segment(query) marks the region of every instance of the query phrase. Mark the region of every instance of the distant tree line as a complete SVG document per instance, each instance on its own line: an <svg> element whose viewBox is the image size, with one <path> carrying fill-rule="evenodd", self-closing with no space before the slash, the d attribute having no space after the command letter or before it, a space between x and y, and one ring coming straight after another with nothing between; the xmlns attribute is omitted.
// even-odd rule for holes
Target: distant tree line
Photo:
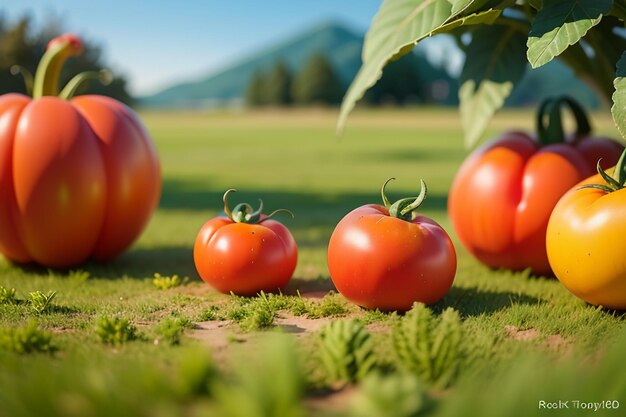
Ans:
<svg viewBox="0 0 626 417"><path fill-rule="evenodd" d="M26 93L26 89L22 77L11 74L11 67L19 64L34 75L38 64L48 42L63 31L59 23L51 21L38 30L34 28L29 17L24 17L15 22L9 22L0 14L0 95L11 92ZM70 58L63 68L59 85L63 86L77 73L85 71L97 71L106 67L103 61L101 48L87 40L83 39L85 50L82 56ZM94 80L85 82L78 90L78 94L98 94L110 96L130 105L134 104L133 99L127 90L127 83L124 77L114 73L113 81L109 85L105 86Z"/></svg>
<svg viewBox="0 0 626 417"><path fill-rule="evenodd" d="M283 61L278 60L269 72L256 71L249 84L246 94L246 103L252 106L270 106L307 105L316 104L329 105L338 104L342 99L345 87L341 83L328 59L321 52L313 55L294 76Z"/></svg>
<svg viewBox="0 0 626 417"><path fill-rule="evenodd" d="M327 105L335 105L340 103L348 85L341 82L329 59L323 53L316 53L298 70L294 74L283 60L277 60L272 68L266 72L258 70L253 74L246 92L246 103L251 106ZM432 103L454 105L456 100L457 81L446 73L443 69L435 68L422 61L417 56L409 55L388 65L381 80L367 92L363 100L363 104L376 105L389 104L400 105L414 103Z"/></svg>

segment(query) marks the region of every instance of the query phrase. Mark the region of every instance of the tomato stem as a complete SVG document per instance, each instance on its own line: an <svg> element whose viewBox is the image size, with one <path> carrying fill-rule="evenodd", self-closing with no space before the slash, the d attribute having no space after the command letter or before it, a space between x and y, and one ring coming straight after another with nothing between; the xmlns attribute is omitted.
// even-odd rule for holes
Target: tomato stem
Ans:
<svg viewBox="0 0 626 417"><path fill-rule="evenodd" d="M33 87L33 74L24 67L20 65L13 65L10 69L12 75L21 75L25 85L27 95L32 95Z"/></svg>
<svg viewBox="0 0 626 417"><path fill-rule="evenodd" d="M233 220L233 215L229 207L228 200L229 194L233 192L236 192L236 189L229 189L224 193L223 197L224 209L224 213L226 214L229 219Z"/></svg>
<svg viewBox="0 0 626 417"><path fill-rule="evenodd" d="M387 179L382 186L381 191L381 195L384 206L389 209L391 205L391 204L385 193L385 189L387 185L390 181L395 180L395 177L390 177L392 178Z"/></svg>
<svg viewBox="0 0 626 417"><path fill-rule="evenodd" d="M412 220L414 211L421 206L425 199L427 194L427 187L424 180L420 178L420 183L421 187L419 195L416 197L409 197L401 199L391 204L385 195L385 188L388 182L394 178L389 178L383 185L381 193L385 206L389 211L389 215L403 220L410 221Z"/></svg>
<svg viewBox="0 0 626 417"><path fill-rule="evenodd" d="M254 211L251 205L247 203L241 203L236 205L232 212L233 217L230 219L237 223L256 223L252 218Z"/></svg>
<svg viewBox="0 0 626 417"><path fill-rule="evenodd" d="M576 124L576 130L575 134L578 136L584 136L589 134L592 129L584 109L575 100L568 96L561 96L557 98L547 98L540 105L536 121L537 125L538 141L543 146L558 143L565 143L566 139L563 127L561 110L565 107L569 108L575 118Z"/></svg>
<svg viewBox="0 0 626 417"><path fill-rule="evenodd" d="M61 70L63 65L69 57L80 55L83 51L83 45L79 38L73 35L66 34L53 39L48 45L48 47L41 60L36 71L33 88L33 98L37 99L47 95L58 95L58 83Z"/></svg>
<svg viewBox="0 0 626 417"><path fill-rule="evenodd" d="M602 169L600 163L602 159L600 158L597 163L597 171L603 179L604 179L608 186L614 190L618 189L622 186L621 185L618 181L611 176Z"/></svg>
<svg viewBox="0 0 626 417"><path fill-rule="evenodd" d="M290 210L286 209L277 209L272 212L263 219L257 223L262 223L267 220L268 220L277 214L281 213L282 212L288 213L291 217L292 219L296 217L294 215Z"/></svg>
<svg viewBox="0 0 626 417"><path fill-rule="evenodd" d="M415 199L412 203L403 208L400 212L401 215L405 215L411 213L415 210L422 204L426 197L427 193L427 187L425 181L422 179L420 179L420 193Z"/></svg>
<svg viewBox="0 0 626 417"><path fill-rule="evenodd" d="M626 149L621 155L618 161L614 170L613 175L616 181L623 186L626 182Z"/></svg>
<svg viewBox="0 0 626 417"><path fill-rule="evenodd" d="M69 100L74 96L78 88L86 81L92 79L96 79L100 81L104 86L109 85L113 81L113 77L111 71L104 69L99 71L87 71L80 73L76 75L68 82L59 95L60 98Z"/></svg>
<svg viewBox="0 0 626 417"><path fill-rule="evenodd" d="M264 206L263 200L259 198L259 206L257 210L254 210L250 204L244 203L237 204L232 210L229 207L229 202L228 200L229 196L232 192L236 192L236 189L229 189L223 194L224 212L230 220L236 223L259 224L268 219L281 212L286 212L290 214L292 218L294 217L293 213L286 209L279 209L262 218L262 213Z"/></svg>
<svg viewBox="0 0 626 417"><path fill-rule="evenodd" d="M605 172L600 165L601 158L597 164L597 170L600 176L602 177L606 184L587 184L580 187L577 189L592 188L599 189L609 193L625 188L626 178L626 148L615 166L612 176Z"/></svg>

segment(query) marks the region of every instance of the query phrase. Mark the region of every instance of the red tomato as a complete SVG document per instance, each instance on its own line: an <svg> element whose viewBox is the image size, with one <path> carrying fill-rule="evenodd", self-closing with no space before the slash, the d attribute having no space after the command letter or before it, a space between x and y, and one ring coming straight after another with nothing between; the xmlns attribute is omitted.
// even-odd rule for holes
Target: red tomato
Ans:
<svg viewBox="0 0 626 417"><path fill-rule="evenodd" d="M297 248L294 238L284 225L269 218L280 210L276 211L267 216L261 214L262 206L255 213L249 204L239 204L230 212L228 205L228 194L234 190L228 190L224 195L224 210L228 217L217 217L205 222L197 236L194 247L194 261L199 275L205 282L221 292L243 295L253 295L261 291L270 292L284 288L288 283L295 269L297 261Z"/></svg>
<svg viewBox="0 0 626 417"><path fill-rule="evenodd" d="M543 124L543 114L547 101L541 108L539 120L540 141L524 133L511 131L473 152L464 162L456 175L449 194L448 209L455 230L463 245L479 260L490 267L518 270L531 268L535 274L545 275L552 274L546 251L546 230L551 212L562 195L579 182L592 174L597 163L601 157L603 166L610 166L616 163L623 149L622 145L610 139L593 139L589 137L588 123L579 106L566 97L552 102L551 125L546 128ZM579 123L578 135L569 143L565 143L560 120L560 105L571 105Z"/></svg>
<svg viewBox="0 0 626 417"><path fill-rule="evenodd" d="M397 310L406 311L416 302L431 304L442 298L452 285L456 270L456 254L449 236L435 221L420 215L413 216L413 211L423 202L426 192L426 185L422 180L422 191L419 197L400 200L392 205L385 196L384 190L388 179L382 190L384 206L370 204L357 208L346 215L337 225L331 237L328 248L328 265L331 278L338 291L346 298L362 307L387 311Z"/></svg>
<svg viewBox="0 0 626 417"><path fill-rule="evenodd" d="M159 162L155 149L146 131L132 110L111 98L100 96L80 96L68 101L78 83L71 81L61 94L64 98L56 97L58 72L66 58L82 53L82 43L74 35L64 35L51 41L36 75L32 99L21 94L8 94L0 97L0 252L15 263L35 262L48 267L67 267L78 264L89 258L100 261L111 259L126 249L141 232L158 203L161 187ZM87 73L76 77L77 82L94 74Z"/></svg>

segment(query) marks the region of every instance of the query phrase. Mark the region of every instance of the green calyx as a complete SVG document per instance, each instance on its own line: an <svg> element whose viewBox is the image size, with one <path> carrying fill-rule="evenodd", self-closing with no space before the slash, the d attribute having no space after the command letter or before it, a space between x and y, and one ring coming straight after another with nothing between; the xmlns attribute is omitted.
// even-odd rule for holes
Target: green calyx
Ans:
<svg viewBox="0 0 626 417"><path fill-rule="evenodd" d="M386 185L392 180L396 179L392 177L387 180L383 185L381 189L381 195L383 203L388 210L390 216L407 221L411 221L413 218L413 213L425 200L427 193L427 187L424 180L420 179L420 183L421 187L419 195L416 197L408 197L399 200L391 204L385 193Z"/></svg>
<svg viewBox="0 0 626 417"><path fill-rule="evenodd" d="M536 120L538 139L539 143L543 146L559 143L566 143L566 138L563 126L562 117L562 109L569 109L574 117L576 124L575 136L587 136L592 130L587 116L582 106L569 96L555 97L545 99L540 105Z"/></svg>
<svg viewBox="0 0 626 417"><path fill-rule="evenodd" d="M610 193L622 189L626 187L626 150L624 150L614 169L613 175L610 175L604 171L600 165L600 159L597 164L597 171L604 180L606 184L587 184L580 187L578 189L592 188L601 190Z"/></svg>
<svg viewBox="0 0 626 417"><path fill-rule="evenodd" d="M60 98L68 100L74 96L77 90L86 80L97 79L104 85L109 85L113 79L111 72L107 70L82 72L73 77L60 92L58 84L62 68L67 59L73 56L81 55L83 51L83 45L79 38L73 35L66 34L58 37L52 40L39 63L34 77L26 68L16 65L11 68L11 74L23 77L27 93L36 99L46 96L57 96Z"/></svg>
<svg viewBox="0 0 626 417"><path fill-rule="evenodd" d="M244 203L237 204L231 211L228 200L229 196L232 192L236 192L236 189L229 189L223 194L224 212L230 220L236 223L259 224L269 219L275 215L282 212L286 212L293 218L294 216L292 212L286 209L279 209L272 212L268 215L262 218L263 205L263 201L259 199L260 204L257 210L254 210L250 204Z"/></svg>

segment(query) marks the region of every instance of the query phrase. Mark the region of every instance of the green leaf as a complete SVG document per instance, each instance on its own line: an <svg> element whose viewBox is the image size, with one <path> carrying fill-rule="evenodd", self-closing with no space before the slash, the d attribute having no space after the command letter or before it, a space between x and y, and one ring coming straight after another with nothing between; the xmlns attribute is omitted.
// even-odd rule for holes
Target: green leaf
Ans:
<svg viewBox="0 0 626 417"><path fill-rule="evenodd" d="M385 0L374 18L371 26L365 38L362 56L362 65L343 99L337 128L338 132L342 130L348 115L358 100L362 98L366 90L373 86L382 75L382 70L386 63L409 52L415 43L440 26L450 17L452 5L446 0Z"/></svg>
<svg viewBox="0 0 626 417"><path fill-rule="evenodd" d="M508 1L504 0L448 0L452 5L451 14L455 16L459 14L465 14L465 15L479 11L500 6Z"/></svg>
<svg viewBox="0 0 626 417"><path fill-rule="evenodd" d="M472 1L462 0L454 4L456 14L451 11L453 6L449 0L385 0L373 20L372 25L365 38L362 56L363 64L349 88L343 100L337 127L338 133L343 129L348 115L358 100L362 98L366 90L373 86L382 75L382 69L389 61L396 59L409 52L417 42L426 37L442 31L448 31L462 25L485 23L492 23L500 11L486 11L477 13L473 16L460 16L461 13L492 2L485 0L476 0Z"/></svg>
<svg viewBox="0 0 626 417"><path fill-rule="evenodd" d="M538 12L533 22L527 43L528 47L527 58L533 68L539 67L547 63L567 49L571 45L576 44L587 32L591 28L599 23L603 15L607 14L611 8L612 0L554 0L545 3L543 8Z"/></svg>
<svg viewBox="0 0 626 417"><path fill-rule="evenodd" d="M461 76L461 85L459 92L461 117L465 133L465 144L469 147L476 143L480 138L495 111L500 108L513 89L514 85L522 78L526 67L524 56L526 36L516 28L511 26L496 25L481 27L474 31L471 42L466 51L466 61Z"/></svg>
<svg viewBox="0 0 626 417"><path fill-rule="evenodd" d="M614 121L623 138L626 138L626 52L624 52L617 63L616 72L616 77L614 81L615 91L612 97L613 101L613 105L611 109Z"/></svg>
<svg viewBox="0 0 626 417"><path fill-rule="evenodd" d="M379 10L373 19L371 27L366 35L363 48L362 57L364 63L384 54L390 57L396 54L403 46L414 43L426 34L444 23L450 17L452 5L446 0L384 0Z"/></svg>
<svg viewBox="0 0 626 417"><path fill-rule="evenodd" d="M458 27L463 26L481 24L485 24L489 25L493 24L500 15L502 11L498 9L492 9L485 11L471 14L451 21L441 26L430 33L429 35L448 32Z"/></svg>

